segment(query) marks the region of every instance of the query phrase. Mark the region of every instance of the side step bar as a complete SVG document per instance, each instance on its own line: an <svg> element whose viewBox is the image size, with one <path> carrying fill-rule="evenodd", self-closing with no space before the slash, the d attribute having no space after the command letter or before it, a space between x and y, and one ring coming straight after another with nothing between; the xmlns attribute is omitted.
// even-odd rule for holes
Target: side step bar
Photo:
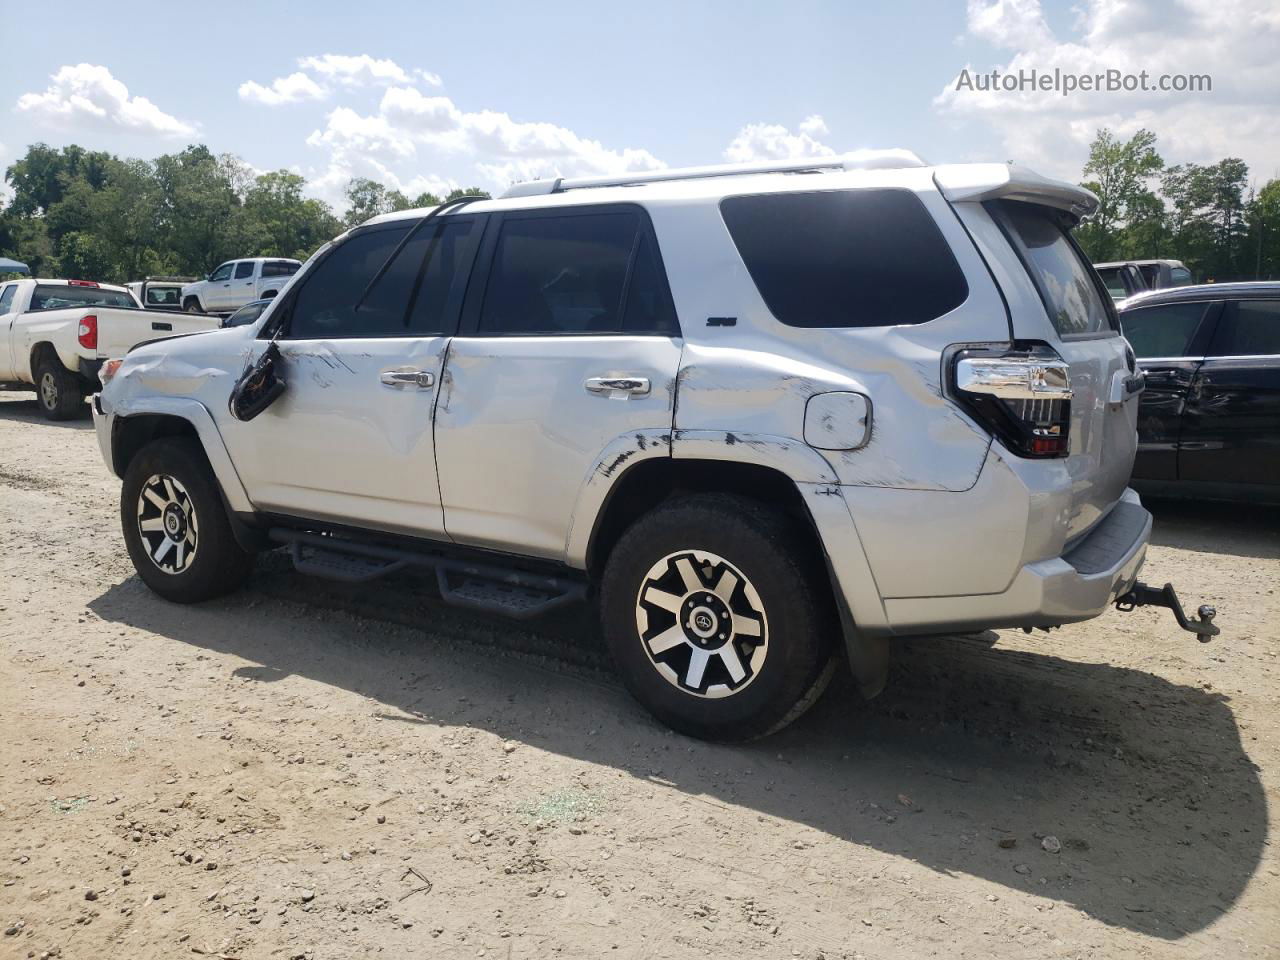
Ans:
<svg viewBox="0 0 1280 960"><path fill-rule="evenodd" d="M1213 622L1217 611L1212 605L1200 605L1196 619L1188 619L1172 585L1167 583L1160 589L1136 581L1129 591L1115 600L1115 605L1118 610L1128 612L1140 606L1162 606L1171 609L1179 625L1183 629L1196 634L1200 642L1205 643L1222 632Z"/></svg>
<svg viewBox="0 0 1280 960"><path fill-rule="evenodd" d="M586 584L568 578L545 575L489 564L460 561L442 555L344 539L338 537L275 527L268 533L271 540L288 546L295 568L301 573L349 583L361 583L413 566L435 568L441 599L452 605L522 620L533 618L586 597Z"/></svg>

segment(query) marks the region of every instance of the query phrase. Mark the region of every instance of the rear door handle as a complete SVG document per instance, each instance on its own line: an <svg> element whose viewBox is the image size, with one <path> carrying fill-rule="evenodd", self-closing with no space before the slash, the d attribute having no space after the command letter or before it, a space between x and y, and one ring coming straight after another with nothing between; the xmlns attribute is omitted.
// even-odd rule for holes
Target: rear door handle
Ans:
<svg viewBox="0 0 1280 960"><path fill-rule="evenodd" d="M648 378L640 377L591 377L584 382L584 387L589 393L612 398L625 398L629 396L638 396L647 395L650 391L650 382Z"/></svg>
<svg viewBox="0 0 1280 960"><path fill-rule="evenodd" d="M382 384L398 388L409 386L413 386L423 389L430 388L434 383L434 374L428 371L414 370L385 370L380 373L380 379Z"/></svg>

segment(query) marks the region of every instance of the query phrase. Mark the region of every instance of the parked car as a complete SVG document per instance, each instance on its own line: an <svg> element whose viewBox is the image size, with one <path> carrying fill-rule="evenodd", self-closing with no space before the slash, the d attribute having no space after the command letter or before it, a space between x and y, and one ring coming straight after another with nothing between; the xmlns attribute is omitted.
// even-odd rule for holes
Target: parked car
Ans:
<svg viewBox="0 0 1280 960"><path fill-rule="evenodd" d="M598 601L604 636L626 685L658 718L691 735L731 741L766 734L795 718L820 694L841 645L866 695L881 689L891 638L1001 627L1049 627L1099 616L1112 601L1159 602L1136 592L1152 521L1128 483L1135 451L1138 377L1109 299L1069 231L1097 202L1085 189L1003 164L929 167L902 153L521 184L494 200L465 198L432 211L382 215L328 243L254 324L130 352L95 402L95 418L106 463L123 481L121 518L128 552L142 580L168 600L198 602L234 588L250 573L255 551L286 545L300 571L359 582L414 564L433 568L445 602L525 618L587 596Z"/></svg>
<svg viewBox="0 0 1280 960"><path fill-rule="evenodd" d="M0 384L9 389L36 390L42 412L51 420L67 419L82 413L84 397L99 386L98 370L107 358L122 356L136 344L216 327L216 319L176 315L161 317L143 310L127 288L77 280L26 279L0 284Z"/></svg>
<svg viewBox="0 0 1280 960"><path fill-rule="evenodd" d="M240 308L222 321L222 327L234 327L248 325L256 321L272 302L271 298L253 301Z"/></svg>
<svg viewBox="0 0 1280 960"><path fill-rule="evenodd" d="M1280 501L1280 282L1199 285L1152 292L1125 302L1121 308L1121 324L1147 378L1139 415L1139 447L1134 470L1134 485L1147 492L1204 499L1227 499L1253 502Z"/></svg>
<svg viewBox="0 0 1280 960"><path fill-rule="evenodd" d="M182 287L194 281L193 277L161 277L148 277L142 281L129 282L125 285L145 309L176 311L182 310Z"/></svg>
<svg viewBox="0 0 1280 960"><path fill-rule="evenodd" d="M1148 285L1137 265L1132 263L1102 263L1094 266L1113 301L1118 302L1142 292L1148 289Z"/></svg>
<svg viewBox="0 0 1280 960"><path fill-rule="evenodd" d="M1149 259L1094 264L1095 268L1105 279L1114 299L1123 299L1115 296L1115 291L1122 286L1127 291L1125 296L1132 296L1145 290L1152 290L1191 285L1194 281L1191 272L1180 260L1166 259ZM1121 279L1120 272L1128 272L1130 268L1137 273L1141 284L1133 285L1131 279ZM1112 285L1111 276L1120 282Z"/></svg>
<svg viewBox="0 0 1280 960"><path fill-rule="evenodd" d="M273 297L283 290L301 265L299 261L285 258L253 258L224 262L205 279L184 285L182 289L182 308L188 312L231 313L253 300Z"/></svg>

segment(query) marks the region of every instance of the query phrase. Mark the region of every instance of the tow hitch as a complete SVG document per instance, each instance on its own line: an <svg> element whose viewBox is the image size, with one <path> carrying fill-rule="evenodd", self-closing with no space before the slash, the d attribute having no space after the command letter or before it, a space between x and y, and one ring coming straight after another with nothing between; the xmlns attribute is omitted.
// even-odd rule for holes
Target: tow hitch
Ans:
<svg viewBox="0 0 1280 960"><path fill-rule="evenodd" d="M1127 612L1141 606L1162 606L1171 609L1179 625L1183 629L1196 634L1201 643L1208 642L1211 638L1220 634L1220 629L1213 622L1217 611L1212 605L1200 605L1197 619L1188 619L1171 584L1166 583L1161 590L1136 581L1129 591L1115 600L1115 605L1118 610Z"/></svg>

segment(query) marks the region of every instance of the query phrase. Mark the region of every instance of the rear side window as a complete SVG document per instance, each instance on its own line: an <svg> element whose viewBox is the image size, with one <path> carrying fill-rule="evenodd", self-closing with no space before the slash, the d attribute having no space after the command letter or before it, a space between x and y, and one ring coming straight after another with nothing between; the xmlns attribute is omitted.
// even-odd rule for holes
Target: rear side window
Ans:
<svg viewBox="0 0 1280 960"><path fill-rule="evenodd" d="M947 243L925 207L912 192L900 190L848 190L732 197L721 202L722 214L734 242L760 294L775 317L788 326L815 328L866 327L925 323L958 307L968 296L967 282Z"/></svg>
<svg viewBox="0 0 1280 960"><path fill-rule="evenodd" d="M290 276L297 272L300 264L281 261L269 261L263 264L262 276L265 278L270 277L285 277Z"/></svg>
<svg viewBox="0 0 1280 960"><path fill-rule="evenodd" d="M254 270L254 262L241 262L236 265L234 279L243 279L252 277Z"/></svg>
<svg viewBox="0 0 1280 960"><path fill-rule="evenodd" d="M138 304L128 291L115 291L92 287L50 284L52 285L38 285L33 293L29 311L36 311L78 307L99 306L125 308L137 308Z"/></svg>
<svg viewBox="0 0 1280 960"><path fill-rule="evenodd" d="M460 293L459 275L468 269L474 245L473 222L450 219L419 231L397 255L396 250L416 221L407 221L356 233L331 251L304 279L292 307L288 336L298 339L440 335L445 332L446 307L455 303ZM366 295L365 290L393 254L395 259Z"/></svg>
<svg viewBox="0 0 1280 960"><path fill-rule="evenodd" d="M1032 204L1009 201L998 205L1005 215L1022 258L1045 304L1050 320L1059 334L1064 336L1098 334L1113 329L1111 315L1093 278L1093 268L1078 251L1056 219L1042 208Z"/></svg>
<svg viewBox="0 0 1280 960"><path fill-rule="evenodd" d="M1122 332L1129 342L1137 358L1174 358L1186 356L1188 347L1205 312L1206 303L1162 304L1124 311L1121 315Z"/></svg>
<svg viewBox="0 0 1280 960"><path fill-rule="evenodd" d="M1244 301L1227 304L1209 351L1209 356L1267 356L1280 355L1280 300Z"/></svg>
<svg viewBox="0 0 1280 960"><path fill-rule="evenodd" d="M655 334L673 336L678 332L664 273L639 211L623 210L616 212L505 218L497 241L479 318L478 333L492 335L580 334Z"/></svg>

